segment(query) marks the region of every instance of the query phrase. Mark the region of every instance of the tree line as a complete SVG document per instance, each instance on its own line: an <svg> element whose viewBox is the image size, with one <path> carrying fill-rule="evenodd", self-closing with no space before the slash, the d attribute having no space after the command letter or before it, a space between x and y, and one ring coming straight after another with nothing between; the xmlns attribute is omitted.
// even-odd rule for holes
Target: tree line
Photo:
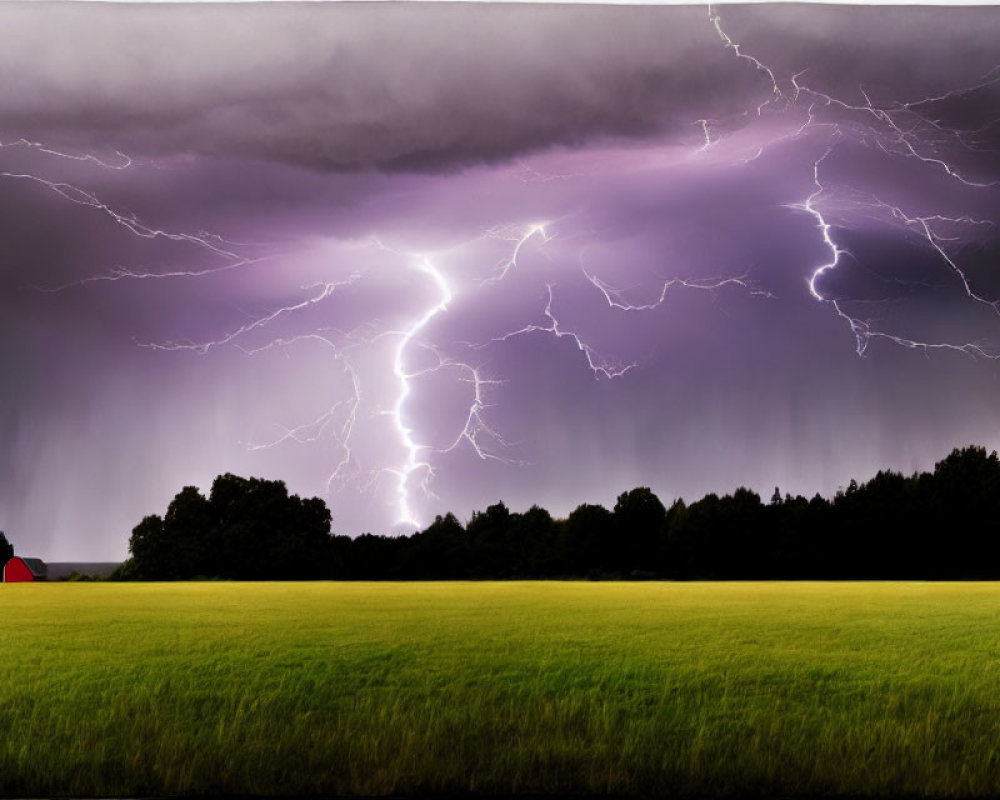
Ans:
<svg viewBox="0 0 1000 800"><path fill-rule="evenodd" d="M200 577L231 579L355 579L374 580L551 578L696 579L1000 579L1000 462L996 453L974 446L955 450L931 471L908 476L885 470L863 484L853 480L832 498L782 495L777 487L767 503L746 487L721 497L713 493L689 504L677 499L668 509L647 486L621 493L612 509L583 503L562 520L538 506L516 513L501 502L473 514L465 525L450 513L438 517L426 529L409 536L362 535L355 538L331 534L331 514L322 500L290 496L283 482L224 475L216 479L208 497L188 486L175 497L164 517L148 516L133 531L129 546L131 557L119 571L119 578L164 580Z"/></svg>

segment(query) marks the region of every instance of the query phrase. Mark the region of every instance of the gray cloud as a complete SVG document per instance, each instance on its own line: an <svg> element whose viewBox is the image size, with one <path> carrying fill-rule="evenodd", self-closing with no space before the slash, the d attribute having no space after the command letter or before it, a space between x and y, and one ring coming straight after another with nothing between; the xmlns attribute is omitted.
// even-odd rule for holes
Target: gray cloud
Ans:
<svg viewBox="0 0 1000 800"><path fill-rule="evenodd" d="M11 3L0 5L0 71L5 85L0 110L6 133L92 144L95 134L112 146L144 149L148 153L229 152L332 168L399 165L411 167L495 159L549 145L674 131L696 139L695 119L742 113L747 95L768 96L767 78L746 70L725 51L703 8L558 7L431 4L252 4L244 6L108 5Z"/></svg>
<svg viewBox="0 0 1000 800"><path fill-rule="evenodd" d="M375 4L136 5L13 2L0 5L0 112L5 134L92 145L96 136L112 147L140 149L149 154L232 152L326 168L390 167L423 168L500 159L547 146L672 132L684 139L700 135L692 124L703 118L738 126L749 108L769 97L769 78L727 52L704 7L630 7L407 3ZM885 8L721 6L727 28L748 52L764 53L783 79L812 66L802 80L860 103L860 86L887 97L888 83L901 99L975 80L992 67L1000 25L989 9L889 9Z"/></svg>

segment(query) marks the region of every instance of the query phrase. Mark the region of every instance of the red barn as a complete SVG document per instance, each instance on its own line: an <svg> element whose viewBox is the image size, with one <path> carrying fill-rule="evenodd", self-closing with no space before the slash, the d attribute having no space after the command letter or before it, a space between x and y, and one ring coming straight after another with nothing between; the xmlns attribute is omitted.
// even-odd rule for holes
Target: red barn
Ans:
<svg viewBox="0 0 1000 800"><path fill-rule="evenodd" d="M23 558L14 556L5 564L3 571L3 582L20 582L43 581L47 580L47 567L42 560L34 558Z"/></svg>

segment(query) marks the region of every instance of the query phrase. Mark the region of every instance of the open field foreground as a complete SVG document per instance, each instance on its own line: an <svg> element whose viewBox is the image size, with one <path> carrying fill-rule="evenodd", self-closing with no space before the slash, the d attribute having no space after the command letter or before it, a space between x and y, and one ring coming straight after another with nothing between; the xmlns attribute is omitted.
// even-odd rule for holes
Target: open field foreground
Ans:
<svg viewBox="0 0 1000 800"><path fill-rule="evenodd" d="M764 584L550 583L288 584L100 584L0 585L0 794L139 796L198 792L363 795L448 792L517 793L880 795L982 796L1000 794L1000 584Z"/></svg>

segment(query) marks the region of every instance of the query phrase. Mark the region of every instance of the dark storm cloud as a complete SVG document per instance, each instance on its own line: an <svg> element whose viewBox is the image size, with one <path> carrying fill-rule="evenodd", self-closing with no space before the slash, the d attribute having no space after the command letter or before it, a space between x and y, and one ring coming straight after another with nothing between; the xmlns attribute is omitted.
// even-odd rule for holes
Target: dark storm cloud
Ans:
<svg viewBox="0 0 1000 800"><path fill-rule="evenodd" d="M766 5L716 5L723 18L725 30L748 53L762 57L780 79L799 73L802 84L828 92L847 102L863 104L865 91L875 104L911 102L974 83L997 67L997 37L1000 25L993 7L852 5L792 3L778 7Z"/></svg>
<svg viewBox="0 0 1000 800"><path fill-rule="evenodd" d="M672 132L681 139L697 140L699 118L736 126L746 119L747 108L769 97L769 78L735 59L711 26L706 7L586 7L471 4L250 4L238 6L0 3L0 118L5 133L90 146L95 141L148 154L233 152L327 168L386 167L421 168L503 158L550 145ZM956 68L967 78L987 69L999 29L994 16L979 8L954 11L962 20L943 37L937 12L886 10L721 7L741 37L779 55L785 78L810 66L805 82L830 78L854 100L861 84L883 85L889 76L912 90L954 85ZM962 54L954 53L952 36L962 37Z"/></svg>
<svg viewBox="0 0 1000 800"><path fill-rule="evenodd" d="M733 95L762 90L761 78L732 67L700 9L531 8L408 4L362 7L352 4L252 4L238 7L15 4L0 5L0 73L5 77L0 116L8 130L35 136L77 138L97 134L116 144L164 153L233 151L330 168L463 162L504 157L531 148L607 136L629 136L676 128L693 135L692 119L723 116L735 110ZM716 91L723 82L733 83L726 95Z"/></svg>

